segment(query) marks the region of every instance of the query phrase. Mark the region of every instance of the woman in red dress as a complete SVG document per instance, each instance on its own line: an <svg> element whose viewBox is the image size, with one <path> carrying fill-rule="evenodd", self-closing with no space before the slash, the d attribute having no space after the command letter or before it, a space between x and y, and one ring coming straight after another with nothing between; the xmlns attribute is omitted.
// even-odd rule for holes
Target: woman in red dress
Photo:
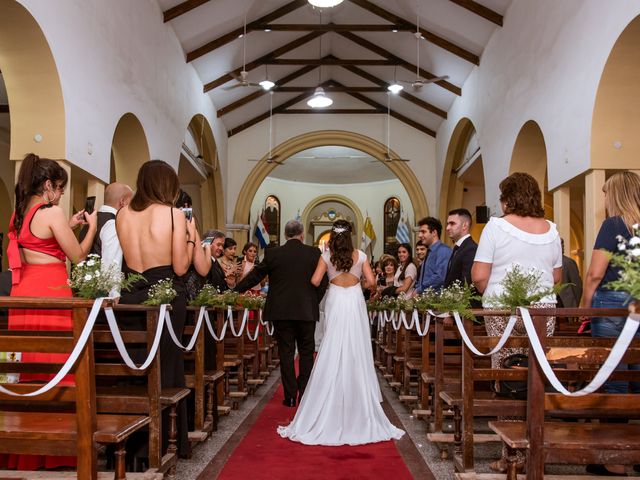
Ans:
<svg viewBox="0 0 640 480"><path fill-rule="evenodd" d="M15 190L15 209L9 225L9 242L7 253L12 275L11 296L48 297L72 297L72 292L67 286L68 278L66 260L76 263L84 259L89 252L96 232L97 220L97 209L90 215L81 210L68 221L63 210L58 205L68 180L67 172L55 161L29 154L22 162ZM72 318L70 310L32 310L16 309L9 311L8 328L18 330L72 330ZM76 457L61 457L26 455L1 455L0 462L7 468L15 468L19 470L34 470L40 468L53 468L61 466L76 466ZM64 363L68 354L29 353L25 352L22 356L22 362L41 362ZM20 374L20 382L47 382L53 375ZM71 230L84 223L88 224L88 233L80 244ZM67 375L61 383L73 384L73 375Z"/></svg>

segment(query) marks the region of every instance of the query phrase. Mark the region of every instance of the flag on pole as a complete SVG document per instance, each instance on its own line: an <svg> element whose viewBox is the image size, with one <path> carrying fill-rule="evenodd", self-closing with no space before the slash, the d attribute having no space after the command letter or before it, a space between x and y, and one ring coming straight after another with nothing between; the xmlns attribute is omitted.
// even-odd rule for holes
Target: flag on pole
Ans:
<svg viewBox="0 0 640 480"><path fill-rule="evenodd" d="M396 235L396 240L400 243L410 243L410 229L406 217L402 214L397 226Z"/></svg>
<svg viewBox="0 0 640 480"><path fill-rule="evenodd" d="M373 228L371 220L369 216L367 216L364 225L361 242L361 250L366 251L366 250L372 242L376 240L376 235Z"/></svg>
<svg viewBox="0 0 640 480"><path fill-rule="evenodd" d="M263 249L266 248L269 243L269 235L263 219L263 214L259 215L257 220L255 229L254 234L260 245Z"/></svg>
<svg viewBox="0 0 640 480"><path fill-rule="evenodd" d="M301 221L301 219L300 210L298 209L295 219L297 221Z"/></svg>

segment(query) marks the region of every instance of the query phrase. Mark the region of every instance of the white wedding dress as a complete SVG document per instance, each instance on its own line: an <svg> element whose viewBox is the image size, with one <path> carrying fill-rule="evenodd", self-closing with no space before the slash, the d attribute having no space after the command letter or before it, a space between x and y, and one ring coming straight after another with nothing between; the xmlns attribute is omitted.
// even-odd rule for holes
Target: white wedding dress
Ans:
<svg viewBox="0 0 640 480"><path fill-rule="evenodd" d="M365 444L401 438L405 432L395 427L387 418L381 406L382 397L374 365L368 316L360 284L345 288L330 283L325 299L325 331L309 381L293 421L287 426L278 426L278 433L285 438L308 445L324 445L329 446ZM363 264L367 258L361 250L357 261L349 272L360 280ZM327 272L330 280L343 273L337 271L330 261L330 253L325 251L322 257L327 265Z"/></svg>

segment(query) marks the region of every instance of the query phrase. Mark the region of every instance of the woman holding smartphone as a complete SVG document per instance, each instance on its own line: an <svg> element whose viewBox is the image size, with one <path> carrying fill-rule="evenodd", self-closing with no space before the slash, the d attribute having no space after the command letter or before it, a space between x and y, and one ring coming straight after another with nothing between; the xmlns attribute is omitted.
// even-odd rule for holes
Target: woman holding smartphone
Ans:
<svg viewBox="0 0 640 480"><path fill-rule="evenodd" d="M258 249L257 245L252 242L247 242L244 246L242 250L243 258L241 266L241 276L240 280L247 276L253 269L256 264ZM257 284L248 291L253 292L251 293L259 294L261 290L261 284Z"/></svg>
<svg viewBox="0 0 640 480"><path fill-rule="evenodd" d="M90 215L81 211L68 220L59 204L68 180L67 172L55 161L30 154L22 161L15 190L15 209L9 225L9 242L7 253L12 275L11 296L46 297L72 297L71 289L66 286L68 278L66 260L76 263L84 259L90 251L97 228L97 216L95 212ZM71 310L9 310L8 329L13 330L72 330L73 325ZM10 455L7 459L8 468L16 468L20 470L32 470L76 465L76 457L65 457L26 455ZM31 352L22 352L22 362L64 363L69 355ZM22 373L19 381L31 382L49 381L54 375L38 375ZM80 244L71 229L84 223L88 224L88 232ZM73 375L68 375L63 379L62 384L73 384Z"/></svg>
<svg viewBox="0 0 640 480"><path fill-rule="evenodd" d="M148 298L149 289L159 281L170 278L177 295L172 303L171 317L172 325L177 337L181 339L186 317L186 289L182 277L193 262L205 262L206 258L193 219L187 220L183 212L174 206L179 193L179 181L175 170L163 160L153 160L143 164L139 171L136 184L136 191L129 205L119 211L116 221L116 226L128 272L141 274L146 279L136 283L130 292L124 292L119 303L140 304ZM161 337L160 351L162 366L161 387L185 387L183 352L176 346L165 329ZM178 414L178 455L187 458L190 454L187 424L186 404L181 401ZM167 447L169 416L163 419L163 448Z"/></svg>

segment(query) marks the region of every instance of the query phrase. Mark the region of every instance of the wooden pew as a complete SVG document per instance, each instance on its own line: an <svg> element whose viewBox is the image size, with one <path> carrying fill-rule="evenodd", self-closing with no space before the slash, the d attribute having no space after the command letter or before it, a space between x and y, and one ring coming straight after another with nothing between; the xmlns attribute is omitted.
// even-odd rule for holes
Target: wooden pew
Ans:
<svg viewBox="0 0 640 480"><path fill-rule="evenodd" d="M224 341L224 361L223 365L226 374L225 379L225 396L229 399L233 409L238 409L240 400L245 400L248 395L246 380L246 372L245 367L250 358L245 355L245 343L246 331L236 338L232 333L229 326ZM236 332L240 329L243 310L235 309L234 311L233 320ZM226 311L222 314L226 317ZM235 391L231 388L235 385Z"/></svg>
<svg viewBox="0 0 640 480"><path fill-rule="evenodd" d="M77 455L77 478L97 480L97 456L98 444L114 445L116 449L114 479L126 479L124 445L129 435L150 423L149 417L144 415L106 415L97 413L96 403L95 364L92 333L71 372L75 374L75 386L59 385L39 396L26 398L0 394L0 452L6 453L46 455ZM10 297L0 297L0 306L8 308L49 309L71 309L73 318L73 332L20 330L2 331L0 335L0 350L5 351L65 353L71 352L78 340L87 320L88 312L94 302L80 299ZM56 373L62 365L46 363L22 363L0 363L1 373ZM34 391L43 385L36 383L3 384L14 392L23 393ZM33 473L21 471L21 478L27 478Z"/></svg>
<svg viewBox="0 0 640 480"><path fill-rule="evenodd" d="M589 464L640 464L640 423L630 423L562 422L557 417L565 417L594 420L606 418L640 418L640 405L635 394L595 393L581 397L569 397L545 391L546 380L537 359L530 348L528 375L527 406L527 421L511 422L492 421L489 426L498 434L510 453L507 479L516 479L515 449L525 449L527 454L527 478L533 480L544 479L544 463ZM538 336L549 361L565 363L564 369L553 369L560 380L590 380L601 366L611 350L615 339L583 337L544 337L544 322L539 316L554 315L554 310L535 309L531 311ZM640 364L640 341L634 340L623 358L624 363ZM626 310L589 309L580 311L585 316L626 316ZM630 381L640 381L640 371L627 370L614 372L610 379Z"/></svg>
<svg viewBox="0 0 640 480"><path fill-rule="evenodd" d="M211 337L206 326L203 322L193 351L185 354L185 380L187 388L191 389L194 395L194 430L189 433L189 437L192 442L198 442L206 440L212 431L217 430L218 412L218 386L224 382L225 372L218 362L217 351L223 347ZM184 330L185 344L189 341L194 332L200 309L199 307L188 307L188 320ZM209 313L213 328L217 328L217 314L215 310L209 309ZM205 361L205 353L211 357L210 361Z"/></svg>
<svg viewBox="0 0 640 480"><path fill-rule="evenodd" d="M150 419L148 443L149 470L165 473L171 478L176 474L177 454L176 438L177 434L177 405L190 394L189 388L161 388L160 371L162 362L159 348L152 364L144 371L130 369L124 362L116 348L110 331L107 325L101 322L95 326L94 335L96 361L97 403L98 413L135 414L148 415ZM122 337L128 351L137 350L144 361L151 349L158 323L159 307L139 305L115 305L114 311ZM162 438L163 426L162 411L169 408L168 447L166 454L162 452ZM123 322L123 315L135 315L146 320L139 322Z"/></svg>

